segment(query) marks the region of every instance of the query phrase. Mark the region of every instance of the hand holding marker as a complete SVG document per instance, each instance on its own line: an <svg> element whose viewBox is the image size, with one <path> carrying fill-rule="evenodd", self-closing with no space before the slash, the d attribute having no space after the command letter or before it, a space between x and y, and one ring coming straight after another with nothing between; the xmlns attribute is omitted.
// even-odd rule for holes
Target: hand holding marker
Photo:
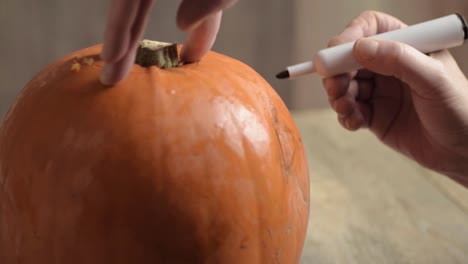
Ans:
<svg viewBox="0 0 468 264"><path fill-rule="evenodd" d="M324 77L322 81L332 110L336 113L339 124L349 131L355 131L363 128L371 132L385 145L425 167L445 175L468 188L468 89L468 80L456 61L446 49L463 44L467 37L466 23L460 15L453 15L426 22L409 27L393 16L378 11L365 11L357 17L340 33L328 42L331 48L321 51L314 57L313 61L291 67L278 77L293 77L315 72Z"/></svg>

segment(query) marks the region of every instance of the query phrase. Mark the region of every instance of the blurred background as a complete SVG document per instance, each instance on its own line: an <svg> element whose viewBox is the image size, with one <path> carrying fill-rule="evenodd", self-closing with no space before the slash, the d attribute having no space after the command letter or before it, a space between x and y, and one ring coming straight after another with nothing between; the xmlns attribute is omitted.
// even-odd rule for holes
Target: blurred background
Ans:
<svg viewBox="0 0 468 264"><path fill-rule="evenodd" d="M411 24L456 12L468 15L468 0L353 0L258 0L254 1L240 0L234 7L225 12L223 23L214 50L236 58L248 64L256 70L273 85L290 109L322 108L327 106L320 78L313 75L290 81L275 80L274 75L288 65L304 61L310 58L316 50L325 47L329 39L342 30L351 19L363 11L370 9L383 11L398 17L407 24ZM14 98L24 86L39 70L58 58L72 51L101 42L106 18L108 1L77 0L0 0L0 50L1 54L0 73L0 116L4 114ZM179 1L160 0L156 2L145 37L157 40L183 42L187 34L177 30L175 23L175 15ZM454 54L465 73L468 72L468 47L453 48Z"/></svg>

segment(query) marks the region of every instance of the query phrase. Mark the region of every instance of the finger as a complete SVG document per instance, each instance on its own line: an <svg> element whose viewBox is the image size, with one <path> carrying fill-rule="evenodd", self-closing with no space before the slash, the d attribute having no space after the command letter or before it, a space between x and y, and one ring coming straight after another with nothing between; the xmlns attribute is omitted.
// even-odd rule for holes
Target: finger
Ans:
<svg viewBox="0 0 468 264"><path fill-rule="evenodd" d="M346 118L338 115L337 118L338 121L340 125L346 129L347 129Z"/></svg>
<svg viewBox="0 0 468 264"><path fill-rule="evenodd" d="M106 62L114 63L120 59L126 54L129 47L131 36L131 30L139 8L139 0L130 1L126 0L111 0L110 5L106 29L104 36L104 41L103 50L101 56Z"/></svg>
<svg viewBox="0 0 468 264"><path fill-rule="evenodd" d="M348 88L348 92L351 98L356 99L358 96L360 92L359 90L358 81L354 79L352 80L351 80Z"/></svg>
<svg viewBox="0 0 468 264"><path fill-rule="evenodd" d="M350 76L347 74L343 74L337 76L323 79L323 84L329 98L333 100L334 100L344 95L347 91L349 84L351 80Z"/></svg>
<svg viewBox="0 0 468 264"><path fill-rule="evenodd" d="M341 125L348 130L353 131L355 131L361 128L366 127L366 123L365 120L362 115L358 110L351 115L346 117L338 116L338 120Z"/></svg>
<svg viewBox="0 0 468 264"><path fill-rule="evenodd" d="M201 0L197 1L189 0L183 0L178 9L177 14L177 24L180 29L186 31L190 31L194 28L198 27L198 24L207 17L232 6L237 0Z"/></svg>
<svg viewBox="0 0 468 264"><path fill-rule="evenodd" d="M352 115L357 109L356 101L355 100L350 93L348 93L343 96L331 101L332 107L337 114L342 117L348 117Z"/></svg>
<svg viewBox="0 0 468 264"><path fill-rule="evenodd" d="M153 0L140 0L140 4L137 15L133 24L131 31L130 47L132 48L136 48L141 40L145 29L148 23L150 12L155 1Z"/></svg>
<svg viewBox="0 0 468 264"><path fill-rule="evenodd" d="M123 56L119 58L119 60L113 62L109 62L105 65L101 74L100 79L101 83L105 85L112 85L120 81L126 77L130 71L131 67L134 63L136 51L138 44L141 39L149 18L149 14L151 10L154 0L140 0L138 9L130 31L130 36L128 40L127 48L125 51Z"/></svg>
<svg viewBox="0 0 468 264"><path fill-rule="evenodd" d="M197 61L211 49L215 41L221 23L222 11L220 11L208 17L200 24L190 32L189 36L184 45L181 52L181 62L188 63Z"/></svg>
<svg viewBox="0 0 468 264"><path fill-rule="evenodd" d="M362 113L359 111L355 111L351 116L346 119L345 123L347 127L347 129L351 131L355 131L366 126L365 120L363 117Z"/></svg>
<svg viewBox="0 0 468 264"><path fill-rule="evenodd" d="M134 58L137 50L133 49L122 59L117 62L112 64L108 64L104 65L103 69L100 76L100 81L103 85L110 86L115 84L122 80L128 73L134 64Z"/></svg>
<svg viewBox="0 0 468 264"><path fill-rule="evenodd" d="M374 94L375 85L373 80L369 79L358 79L360 80L356 80L359 91L356 97L355 97L357 101L364 102L371 100Z"/></svg>
<svg viewBox="0 0 468 264"><path fill-rule="evenodd" d="M361 113L362 121L361 128L369 128L372 126L373 112L373 104L371 103L364 103L358 102L358 105L359 113Z"/></svg>
<svg viewBox="0 0 468 264"><path fill-rule="evenodd" d="M369 39L361 39L354 45L353 54L356 59L361 65L370 70L383 75L392 76L397 78L410 86L416 94L424 98L435 98L447 92L446 87L449 82L445 73L442 63L424 54L409 46L399 42L385 40Z"/></svg>
<svg viewBox="0 0 468 264"><path fill-rule="evenodd" d="M361 38L366 37L401 28L406 26L405 24L396 18L387 14L375 11L366 11L351 21L349 25L345 28L343 32L334 37L329 41L328 46L333 46L344 43L353 41Z"/></svg>

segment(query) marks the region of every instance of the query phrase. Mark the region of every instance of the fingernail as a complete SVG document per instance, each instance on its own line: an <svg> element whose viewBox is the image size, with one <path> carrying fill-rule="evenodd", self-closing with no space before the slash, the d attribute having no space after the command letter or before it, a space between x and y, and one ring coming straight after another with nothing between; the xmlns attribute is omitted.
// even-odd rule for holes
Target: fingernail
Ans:
<svg viewBox="0 0 468 264"><path fill-rule="evenodd" d="M186 63L191 63L197 61L198 59L193 58L188 51L187 44L184 44L181 50L180 55L180 61L185 64Z"/></svg>
<svg viewBox="0 0 468 264"><path fill-rule="evenodd" d="M109 54L107 46L103 46L103 47L100 54L100 58L105 61L107 61L109 57Z"/></svg>
<svg viewBox="0 0 468 264"><path fill-rule="evenodd" d="M351 129L351 126L349 118L345 120L345 126L348 130Z"/></svg>
<svg viewBox="0 0 468 264"><path fill-rule="evenodd" d="M337 105L336 100L333 100L331 104L333 110L336 112L336 103Z"/></svg>
<svg viewBox="0 0 468 264"><path fill-rule="evenodd" d="M357 50L362 58L366 60L371 61L375 59L379 45L379 42L375 40L371 39L362 39L357 41Z"/></svg>
<svg viewBox="0 0 468 264"><path fill-rule="evenodd" d="M112 69L112 65L106 64L103 68L100 75L100 81L103 85L110 86L113 84L112 81L111 71Z"/></svg>

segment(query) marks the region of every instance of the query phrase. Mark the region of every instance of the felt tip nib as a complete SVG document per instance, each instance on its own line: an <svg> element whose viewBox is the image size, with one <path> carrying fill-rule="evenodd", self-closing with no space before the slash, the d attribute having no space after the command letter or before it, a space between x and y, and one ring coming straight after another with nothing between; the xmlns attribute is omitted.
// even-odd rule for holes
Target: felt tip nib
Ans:
<svg viewBox="0 0 468 264"><path fill-rule="evenodd" d="M281 79L285 79L290 77L289 72L290 71L285 70L281 72L276 75L276 78Z"/></svg>

